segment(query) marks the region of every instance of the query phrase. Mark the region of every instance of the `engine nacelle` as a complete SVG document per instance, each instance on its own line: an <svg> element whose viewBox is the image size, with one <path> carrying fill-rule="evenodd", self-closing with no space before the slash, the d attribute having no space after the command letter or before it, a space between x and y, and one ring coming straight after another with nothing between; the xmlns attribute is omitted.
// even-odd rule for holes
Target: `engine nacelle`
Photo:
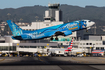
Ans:
<svg viewBox="0 0 105 70"><path fill-rule="evenodd" d="M69 31L65 31L64 34L66 36L73 34L72 33L72 31L68 30Z"/></svg>

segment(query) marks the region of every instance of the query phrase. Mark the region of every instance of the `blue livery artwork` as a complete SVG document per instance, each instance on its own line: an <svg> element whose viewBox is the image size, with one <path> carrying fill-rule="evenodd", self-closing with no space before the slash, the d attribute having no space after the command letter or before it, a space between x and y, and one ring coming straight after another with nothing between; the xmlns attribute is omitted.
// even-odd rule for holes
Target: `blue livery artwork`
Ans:
<svg viewBox="0 0 105 70"><path fill-rule="evenodd" d="M56 36L56 40L58 40L57 36L61 35L66 36L73 34L71 33L78 30L87 29L89 29L91 26L95 24L95 22L88 20L82 20L70 22L58 25L49 27L36 30L32 31L24 30L22 29L13 22L11 20L7 20L7 22L10 28L13 35L12 37L13 39L22 40L30 40L37 39L41 39L49 37L51 37L51 40L53 40L53 37Z"/></svg>

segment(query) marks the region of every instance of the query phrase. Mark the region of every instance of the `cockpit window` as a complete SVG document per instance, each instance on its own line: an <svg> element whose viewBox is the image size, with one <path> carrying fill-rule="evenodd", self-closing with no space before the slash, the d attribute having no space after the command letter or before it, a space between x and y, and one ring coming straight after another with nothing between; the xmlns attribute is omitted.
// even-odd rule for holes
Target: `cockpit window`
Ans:
<svg viewBox="0 0 105 70"><path fill-rule="evenodd" d="M85 24L86 24L86 21L81 21Z"/></svg>
<svg viewBox="0 0 105 70"><path fill-rule="evenodd" d="M85 23L87 22L85 21L84 21Z"/></svg>
<svg viewBox="0 0 105 70"><path fill-rule="evenodd" d="M92 22L90 20L87 22Z"/></svg>

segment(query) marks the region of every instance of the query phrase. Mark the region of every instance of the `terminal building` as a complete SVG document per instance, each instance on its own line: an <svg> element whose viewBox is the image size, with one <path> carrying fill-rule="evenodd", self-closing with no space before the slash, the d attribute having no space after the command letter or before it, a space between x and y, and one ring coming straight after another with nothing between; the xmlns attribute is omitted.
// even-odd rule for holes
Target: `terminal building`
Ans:
<svg viewBox="0 0 105 70"><path fill-rule="evenodd" d="M12 36L5 36L4 38L0 38L0 52L3 53L14 53L23 52L36 53L37 52L47 54L47 52L49 49L58 48L66 48L69 46L66 44L69 44L69 41L61 41L57 42L59 41L53 42L48 42L45 40L43 40L47 42L32 42L26 41L22 42L24 41L14 40L10 37ZM105 36L101 36L95 35L97 36L91 35L89 35L87 40L77 40L79 41L75 40L73 42L73 48L80 48L84 49L86 53L91 53L93 49L94 50L104 50L105 48ZM61 42L64 42L62 45Z"/></svg>
<svg viewBox="0 0 105 70"><path fill-rule="evenodd" d="M0 38L0 52L3 53L11 53L18 52L16 53L23 52L27 52L34 53L38 52L47 54L47 52L49 49L58 48L64 48L68 47L70 40L71 42L72 36L74 40L73 43L73 48L82 48L86 50L85 52L87 53L91 53L92 50L96 49L100 50L98 49L104 50L105 48L105 35L86 35L80 34L77 32L73 32L72 35L66 36L67 37L61 36L58 37L58 41L54 40L50 41L50 39L48 38L43 39L39 40L34 40L30 41L32 40L27 41L29 40L24 41L14 40L10 37L12 36L5 36L4 38ZM62 20L62 12L59 8L60 4L48 4L49 9L45 11L44 21L42 22L31 22L33 23L29 26L21 26L22 29L27 30L35 30L48 27L57 25L65 23Z"/></svg>

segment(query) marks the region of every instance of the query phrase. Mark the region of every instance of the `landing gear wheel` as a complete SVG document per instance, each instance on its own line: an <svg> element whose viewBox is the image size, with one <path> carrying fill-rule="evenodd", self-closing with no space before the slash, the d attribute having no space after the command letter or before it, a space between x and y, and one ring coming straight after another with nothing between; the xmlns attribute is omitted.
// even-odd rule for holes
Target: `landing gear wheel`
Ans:
<svg viewBox="0 0 105 70"><path fill-rule="evenodd" d="M51 37L50 40L53 40L53 37Z"/></svg>
<svg viewBox="0 0 105 70"><path fill-rule="evenodd" d="M55 39L56 40L58 40L57 36Z"/></svg>

